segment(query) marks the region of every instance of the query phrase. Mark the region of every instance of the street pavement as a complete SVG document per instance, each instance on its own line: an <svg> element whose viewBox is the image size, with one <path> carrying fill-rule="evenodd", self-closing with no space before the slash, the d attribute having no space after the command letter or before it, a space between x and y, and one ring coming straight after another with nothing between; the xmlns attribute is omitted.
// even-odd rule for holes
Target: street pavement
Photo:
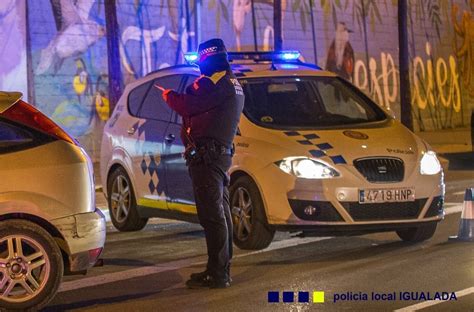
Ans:
<svg viewBox="0 0 474 312"><path fill-rule="evenodd" d="M103 257L105 265L91 270L87 276L65 277L59 293L44 311L305 311L411 311L418 309L425 311L474 311L474 244L447 241L449 236L457 234L461 208L465 188L474 186L474 171L452 171L446 173L446 205L448 214L431 240L418 244L409 244L400 241L395 233L384 233L353 237L295 237L287 233L278 233L274 242L265 250L256 252L237 249L232 268L232 288L215 290L187 290L184 284L190 273L202 270L206 260L204 234L199 225L163 219L152 219L144 230L137 232L119 233L108 223L108 236ZM429 295L434 296L436 292L455 293L457 300L438 301L400 300L400 292L406 292L412 296ZM295 292L295 303L282 303L282 291ZM312 303L313 291L324 291L325 303ZM268 291L278 291L280 303L268 303ZM371 300L372 293L386 296L395 293L395 300ZM309 292L309 303L298 303L298 292ZM105 207L105 200L98 193L98 205ZM368 295L368 300L354 300L356 295ZM335 298L345 296L353 299L334 302Z"/></svg>

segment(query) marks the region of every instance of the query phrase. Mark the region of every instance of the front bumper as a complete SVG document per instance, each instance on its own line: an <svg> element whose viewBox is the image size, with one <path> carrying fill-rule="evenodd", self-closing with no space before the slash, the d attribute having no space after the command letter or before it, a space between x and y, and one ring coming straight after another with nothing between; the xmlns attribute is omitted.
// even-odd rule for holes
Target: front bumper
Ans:
<svg viewBox="0 0 474 312"><path fill-rule="evenodd" d="M423 226L433 223L440 222L439 221L425 221L421 222L417 221L413 222L395 223L355 224L347 224L338 226L330 225L287 225L276 225L272 227L277 231L292 232L301 232L298 236L302 237L313 236L353 236L374 233L394 231L398 230Z"/></svg>
<svg viewBox="0 0 474 312"><path fill-rule="evenodd" d="M264 203L268 223L276 228L306 229L327 227L331 228L340 227L341 231L349 230L348 225L360 226L369 225L373 228L378 228L383 230L385 225L404 225L411 226L422 223L441 221L444 216L443 204L444 190L443 173L429 177L418 174L416 169L407 174L403 181L394 183L372 183L368 181L351 165L338 166L341 176L337 178L322 180L299 179L285 173L275 166L270 165L258 172L254 177L258 184ZM416 196L415 201L409 202L366 204L359 204L359 189L401 188L414 187ZM312 210L313 214L307 214L308 210Z"/></svg>
<svg viewBox="0 0 474 312"><path fill-rule="evenodd" d="M349 215L354 222L363 222L399 220L420 220L439 217L443 218L443 205L444 201L442 196L437 196L431 199L427 198L417 199L413 202L360 204L359 202L342 202L340 203L343 208L345 213ZM289 203L293 213L301 220L325 222L342 222L346 221L331 202L313 201L290 199Z"/></svg>
<svg viewBox="0 0 474 312"><path fill-rule="evenodd" d="M69 272L85 271L94 265L104 246L106 234L106 226L105 217L98 208L94 212L78 214L58 219L52 220L52 223L57 229L61 233L62 239L58 239L58 243L61 248L67 255L69 259Z"/></svg>

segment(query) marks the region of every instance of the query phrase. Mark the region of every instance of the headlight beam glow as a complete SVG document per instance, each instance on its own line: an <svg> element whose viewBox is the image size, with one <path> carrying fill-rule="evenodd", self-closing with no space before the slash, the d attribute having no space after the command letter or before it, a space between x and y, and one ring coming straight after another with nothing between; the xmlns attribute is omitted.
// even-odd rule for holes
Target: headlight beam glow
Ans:
<svg viewBox="0 0 474 312"><path fill-rule="evenodd" d="M295 176L299 178L312 179L326 179L336 177L340 175L336 170L325 164L316 160L306 157L288 157L279 162L276 163L282 171Z"/></svg>

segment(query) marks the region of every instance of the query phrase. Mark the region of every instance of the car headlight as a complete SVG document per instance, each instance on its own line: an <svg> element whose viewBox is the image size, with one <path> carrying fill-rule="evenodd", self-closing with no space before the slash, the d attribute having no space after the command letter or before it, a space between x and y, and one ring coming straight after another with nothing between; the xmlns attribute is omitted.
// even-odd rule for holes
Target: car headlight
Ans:
<svg viewBox="0 0 474 312"><path fill-rule="evenodd" d="M288 157L276 163L282 171L300 178L313 179L324 179L331 178L339 176L339 173L334 169L327 165L323 163L310 158L304 157Z"/></svg>
<svg viewBox="0 0 474 312"><path fill-rule="evenodd" d="M433 175L438 174L441 170L441 166L435 152L431 151L426 151L428 152L424 153L421 159L420 164L420 173L423 175Z"/></svg>

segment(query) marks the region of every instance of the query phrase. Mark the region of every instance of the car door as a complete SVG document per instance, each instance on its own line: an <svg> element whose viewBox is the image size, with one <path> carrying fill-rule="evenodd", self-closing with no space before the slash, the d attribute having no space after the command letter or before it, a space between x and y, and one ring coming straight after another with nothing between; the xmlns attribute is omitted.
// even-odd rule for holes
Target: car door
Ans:
<svg viewBox="0 0 474 312"><path fill-rule="evenodd" d="M182 156L185 149L180 136L180 132L182 124L181 117L177 114L175 112L167 130L164 146L166 161L165 160L166 166L168 205L169 209L178 212L195 214L196 210L194 204L194 197L191 179L190 179L185 161ZM197 76L186 75L185 78L184 88L191 84Z"/></svg>
<svg viewBox="0 0 474 312"><path fill-rule="evenodd" d="M138 119L129 131L137 139L133 148L135 151L133 158L133 170L137 183L137 205L145 207L167 209L167 194L165 164L162 158L164 150L164 143L166 132L172 117L172 112L162 98L162 92L153 86L155 84L161 85L165 88L176 89L180 87L183 77L180 75L168 75L148 81L135 90L142 92L143 96L138 95L136 101L141 101L135 112L130 109L130 113L135 115ZM130 95L130 99L134 99L133 95L134 89Z"/></svg>

